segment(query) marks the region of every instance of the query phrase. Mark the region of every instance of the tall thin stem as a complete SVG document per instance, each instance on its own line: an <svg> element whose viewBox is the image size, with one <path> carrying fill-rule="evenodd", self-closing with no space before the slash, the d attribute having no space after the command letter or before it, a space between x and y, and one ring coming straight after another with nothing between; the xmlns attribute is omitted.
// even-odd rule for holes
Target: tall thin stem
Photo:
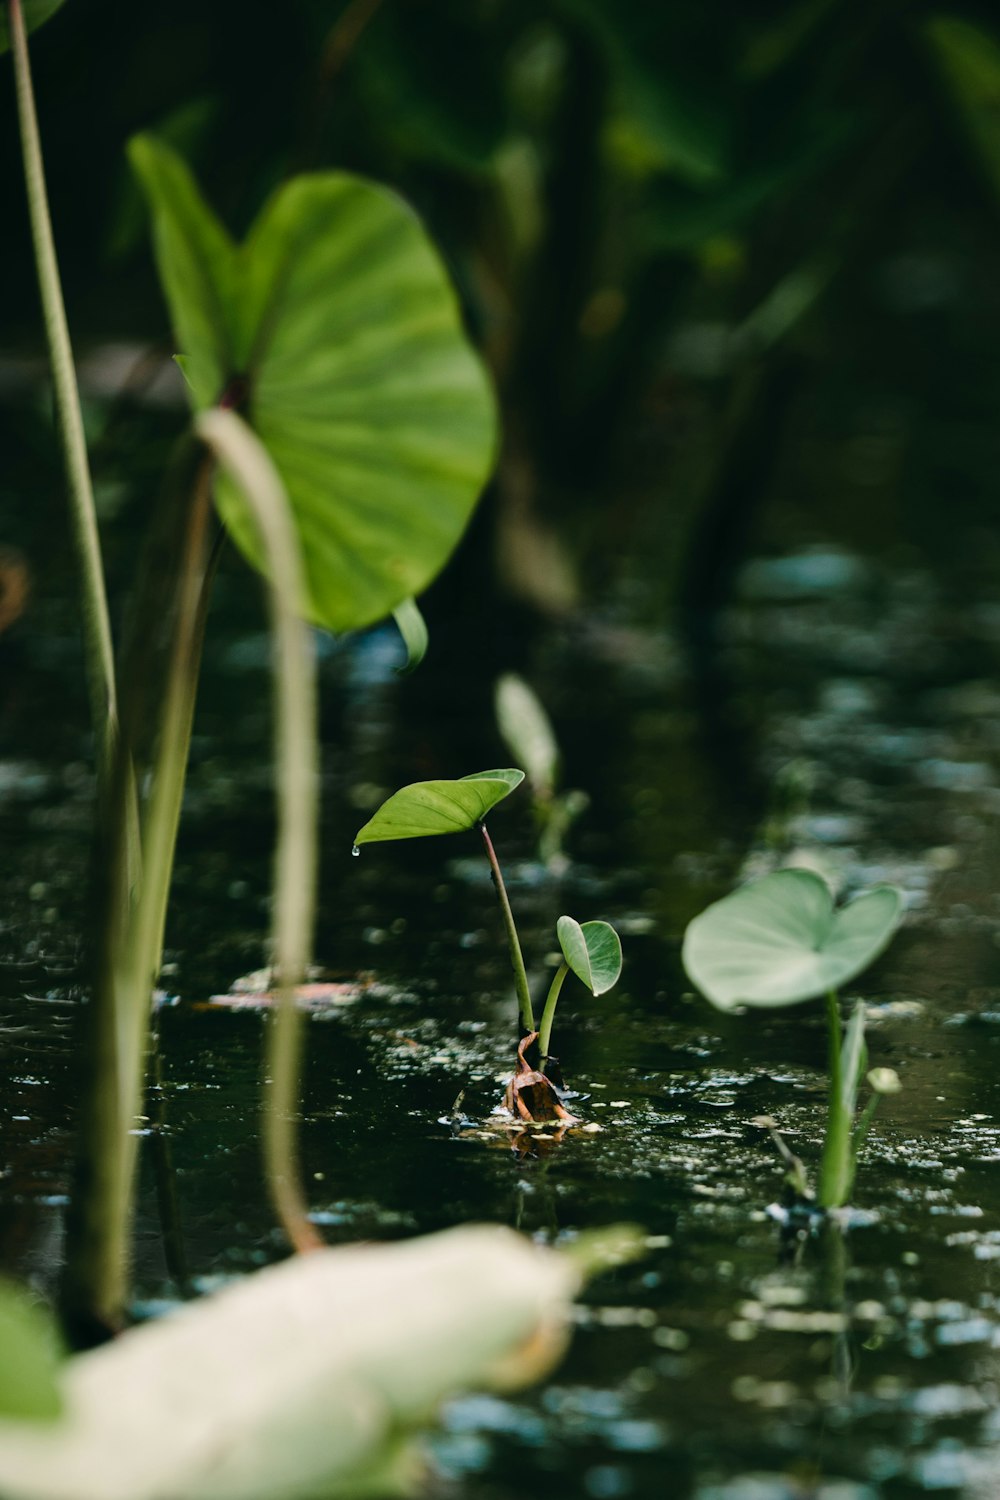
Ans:
<svg viewBox="0 0 1000 1500"><path fill-rule="evenodd" d="M827 1127L820 1173L819 1202L822 1208L841 1207L845 1201L850 1187L850 1124L844 1106L841 1052L842 1046L842 1033L838 996L832 989L826 996L828 1040L829 1105Z"/></svg>
<svg viewBox="0 0 1000 1500"><path fill-rule="evenodd" d="M501 909L508 945L509 956L514 975L516 992L518 997L520 1023L524 1035L536 1030L527 976L518 936L504 881L494 847L485 823L479 823L490 865L494 885Z"/></svg>
<svg viewBox="0 0 1000 1500"><path fill-rule="evenodd" d="M127 1130L140 1108L145 1069L151 996L162 962L163 934L189 750L206 612L206 587L209 569L212 461L206 458L198 470L184 544L175 609L175 628L164 689L157 750L143 830L141 886L129 932L127 955L118 1003L119 1023L123 1036L122 1055L125 1062L123 1112ZM129 1156L136 1155L136 1137L129 1135Z"/></svg>
<svg viewBox="0 0 1000 1500"><path fill-rule="evenodd" d="M21 0L6 0L11 38L24 173L35 258L54 385L57 420L62 443L70 503L73 534L81 580L86 671L94 730L99 748L98 757L102 793L107 795L111 782L118 717L112 639L96 515L77 384L53 238Z"/></svg>
<svg viewBox="0 0 1000 1500"><path fill-rule="evenodd" d="M131 1232L139 1141L135 1126L141 1108L147 1068L152 990L161 966L164 916L171 878L203 640L210 570L211 460L202 457L194 476L194 489L184 521L175 590L171 601L172 627L143 834L141 880L132 887L124 833L133 809L132 745L120 743L114 761L107 825L99 830L98 878L103 887L100 915L100 954L91 1009L89 1083L81 1113L76 1180L68 1226L63 1302L68 1320L86 1336L88 1329L116 1329L121 1323L127 1298ZM178 477L188 479L192 470L185 462Z"/></svg>
<svg viewBox="0 0 1000 1500"><path fill-rule="evenodd" d="M569 966L563 962L554 976L546 999L539 1031L539 1050L543 1068L548 1057L555 1012L562 986L569 972Z"/></svg>

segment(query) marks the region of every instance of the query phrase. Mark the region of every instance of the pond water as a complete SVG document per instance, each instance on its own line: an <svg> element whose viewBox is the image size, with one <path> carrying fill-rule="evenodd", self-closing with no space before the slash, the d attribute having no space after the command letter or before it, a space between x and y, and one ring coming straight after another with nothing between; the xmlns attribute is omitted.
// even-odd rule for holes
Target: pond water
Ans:
<svg viewBox="0 0 1000 1500"><path fill-rule="evenodd" d="M595 1282L580 1301L570 1353L547 1385L510 1398L471 1396L451 1403L432 1446L444 1492L479 1500L564 1494L604 1500L898 1500L930 1494L992 1500L1000 1490L1000 851L1000 618L988 576L932 580L911 560L819 548L752 564L722 625L709 706L671 637L629 600L520 638L523 668L548 705L565 751L565 784L587 790L591 806L570 835L570 866L558 879L536 864L528 799L518 794L490 818L536 990L544 987L559 914L610 919L622 932L626 969L617 990L597 1000L566 984L555 1048L595 1131L573 1132L542 1155L517 1154L506 1135L481 1128L511 1068L516 1013L498 913L475 836L371 847L351 859L352 835L384 794L406 781L507 763L481 679L456 691L456 657L442 649L411 679L398 679L391 631L323 649L325 819L317 963L333 977L371 976L358 997L311 1018L302 1149L315 1218L331 1242L407 1235L477 1218L507 1223L550 1243L623 1219L647 1232L646 1258ZM205 1006L262 959L270 859L267 646L236 564L221 576L179 856L157 1074L149 1106L137 1246L137 1311L147 1313L283 1253L260 1187L257 1130L262 1017ZM47 1289L58 1275L75 1094L74 1030L90 786L72 617L42 594L44 630L7 638L1 706L9 748L0 764L3 918L0 943L0 1264ZM825 1118L822 1007L724 1017L691 993L678 961L685 921L743 876L789 856L823 867L846 891L886 878L907 892L907 922L889 952L853 991L869 1000L871 1063L896 1068L905 1088L877 1116L848 1218L790 1249L768 1210L781 1193L781 1168L758 1116L775 1116L796 1152L815 1166ZM488 639L480 656L503 665L504 641Z"/></svg>

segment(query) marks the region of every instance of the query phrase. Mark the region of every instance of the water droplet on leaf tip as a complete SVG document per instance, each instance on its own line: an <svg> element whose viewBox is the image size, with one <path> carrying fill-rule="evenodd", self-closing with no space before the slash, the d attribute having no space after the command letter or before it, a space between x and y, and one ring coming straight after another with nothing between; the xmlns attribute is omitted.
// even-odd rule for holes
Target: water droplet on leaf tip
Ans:
<svg viewBox="0 0 1000 1500"><path fill-rule="evenodd" d="M359 846L354 845L352 849L352 857L359 857L361 852Z"/></svg>

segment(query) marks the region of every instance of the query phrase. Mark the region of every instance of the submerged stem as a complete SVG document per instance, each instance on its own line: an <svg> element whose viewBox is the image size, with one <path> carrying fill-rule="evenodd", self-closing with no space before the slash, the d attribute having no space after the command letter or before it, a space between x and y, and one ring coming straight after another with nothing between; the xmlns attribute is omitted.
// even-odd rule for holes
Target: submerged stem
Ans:
<svg viewBox="0 0 1000 1500"><path fill-rule="evenodd" d="M843 1206L849 1192L851 1175L850 1162L851 1150L850 1123L844 1107L841 1051L842 1045L842 1032L837 992L831 989L826 996L828 1032L828 1057L829 1091L828 1120L821 1166L818 1198L821 1208L833 1208Z"/></svg>
<svg viewBox="0 0 1000 1500"><path fill-rule="evenodd" d="M109 794L117 733L117 706L112 639L93 494L78 390L53 237L32 81L22 0L6 0L14 65L23 165L35 259L54 386L57 422L62 444L70 505L73 536L81 582L85 660L94 732L97 740L101 797Z"/></svg>
<svg viewBox="0 0 1000 1500"><path fill-rule="evenodd" d="M543 1068L548 1057L555 1011L563 983L569 972L568 964L563 962L554 976L546 999L539 1031L539 1050Z"/></svg>
<svg viewBox="0 0 1000 1500"><path fill-rule="evenodd" d="M185 462L172 482L182 492L172 497L180 531L180 548L172 578L168 658L159 704L156 744L144 821L140 879L135 885L127 835L136 802L132 755L140 716L136 705L128 716L128 735L116 745L106 815L100 822L95 867L99 889L97 923L99 947L91 1005L87 1011L87 1080L81 1112L76 1173L67 1230L67 1246L62 1298L67 1319L87 1337L89 1329L113 1329L121 1325L128 1289L129 1253L139 1139L135 1125L141 1110L147 1065L152 991L162 963L163 930L190 739L206 614L209 576L210 463L202 459L194 470Z"/></svg>
<svg viewBox="0 0 1000 1500"><path fill-rule="evenodd" d="M127 833L134 810L133 743L119 742L113 758L107 815L99 830L97 876L101 887L98 923L100 947L90 1018L88 1084L83 1104L73 1205L68 1224L63 1299L66 1315L77 1327L117 1328L127 1299L130 1238L139 1143L135 1125L141 1110L147 1066L152 993L162 962L163 931L190 740L206 614L210 567L211 461L200 459L183 528L171 609L171 631L143 829L140 879L134 885ZM184 465L179 481L190 483L191 469Z"/></svg>
<svg viewBox="0 0 1000 1500"><path fill-rule="evenodd" d="M516 991L518 999L521 1030L525 1034L535 1031L535 1022L526 971L514 919L502 874L493 844L484 822L480 822L479 827L483 838L496 892L501 909L508 945L509 956L514 975Z"/></svg>

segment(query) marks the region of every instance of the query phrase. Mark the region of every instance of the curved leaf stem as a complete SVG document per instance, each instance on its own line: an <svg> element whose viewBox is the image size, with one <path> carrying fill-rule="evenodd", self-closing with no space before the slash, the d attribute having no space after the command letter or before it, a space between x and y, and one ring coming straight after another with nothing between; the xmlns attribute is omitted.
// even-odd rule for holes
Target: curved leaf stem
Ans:
<svg viewBox="0 0 1000 1500"><path fill-rule="evenodd" d="M570 971L567 963L563 962L554 976L546 999L539 1031L539 1047L542 1069L548 1057L553 1023L557 1004L564 980Z"/></svg>
<svg viewBox="0 0 1000 1500"><path fill-rule="evenodd" d="M526 1034L536 1030L528 980L518 936L504 881L494 847L485 824L481 822L479 826L484 842L491 869L493 882L501 909L508 945L509 956L514 975L522 1034Z"/></svg>
<svg viewBox="0 0 1000 1500"><path fill-rule="evenodd" d="M828 1041L829 1102L827 1127L820 1173L818 1202L822 1208L841 1207L846 1200L850 1185L850 1124L844 1107L841 1051L842 1045L842 1031L838 997L835 990L830 990L826 997Z"/></svg>
<svg viewBox="0 0 1000 1500"><path fill-rule="evenodd" d="M318 796L315 659L311 629L299 615L306 592L299 546L284 485L263 444L235 411L215 409L196 418L196 430L237 484L254 519L270 566L269 604L272 628L276 783L278 828L274 875L273 945L279 1004L270 1019L267 1045L264 1132L265 1172L276 1212L292 1246L302 1252L320 1248L325 1243L310 1220L301 1181L297 1128L303 1043L302 1019L294 993L307 968L314 918Z"/></svg>
<svg viewBox="0 0 1000 1500"><path fill-rule="evenodd" d="M52 371L57 421L61 438L70 503L72 529L81 583L85 660L93 726L97 743L100 786L103 799L109 794L118 728L118 716L112 639L98 529L77 384L54 243L21 0L6 0L14 65L23 166L37 273Z"/></svg>

